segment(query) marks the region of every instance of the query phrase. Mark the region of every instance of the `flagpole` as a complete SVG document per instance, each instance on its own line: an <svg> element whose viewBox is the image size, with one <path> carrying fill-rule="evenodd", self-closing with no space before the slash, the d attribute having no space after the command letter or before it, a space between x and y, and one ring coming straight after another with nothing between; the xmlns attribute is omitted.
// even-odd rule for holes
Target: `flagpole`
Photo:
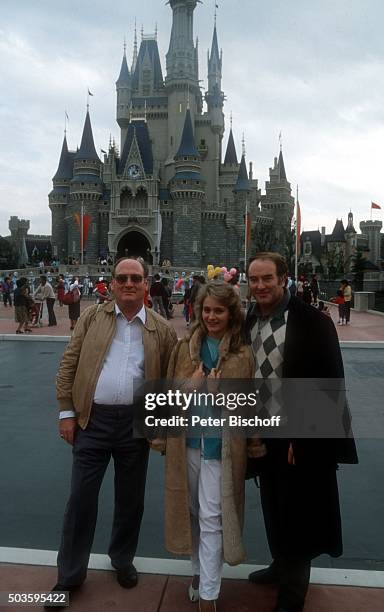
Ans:
<svg viewBox="0 0 384 612"><path fill-rule="evenodd" d="M296 201L296 209L295 230L295 281L297 284L298 274L298 208L297 210L298 202L298 186L297 184Z"/></svg>
<svg viewBox="0 0 384 612"><path fill-rule="evenodd" d="M81 265L83 265L84 261L84 203L82 200L81 207L81 216L80 231L80 235L81 255Z"/></svg>
<svg viewBox="0 0 384 612"><path fill-rule="evenodd" d="M244 258L244 263L245 273L247 268L248 251L248 247L247 243L248 239L248 221L249 223L248 214L248 199L247 194L246 192L246 197L245 204L246 202L245 209L245 245L244 254L245 260Z"/></svg>

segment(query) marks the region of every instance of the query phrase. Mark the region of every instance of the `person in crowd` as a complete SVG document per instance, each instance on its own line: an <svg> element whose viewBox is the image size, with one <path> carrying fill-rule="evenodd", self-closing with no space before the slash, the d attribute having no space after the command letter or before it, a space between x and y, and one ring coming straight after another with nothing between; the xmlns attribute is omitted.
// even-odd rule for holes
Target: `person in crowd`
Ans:
<svg viewBox="0 0 384 612"><path fill-rule="evenodd" d="M109 553L119 585L128 589L136 586L138 577L133 561L136 551L143 512L149 445L146 439L132 438L133 398L133 380L155 380L165 377L170 356L177 341L176 333L165 320L142 304L148 275L147 265L134 259L124 258L116 262L112 272L113 279L111 285L114 299L86 309L79 320L61 362L57 378L57 397L59 404L59 430L61 438L73 447L73 465L70 498L65 512L62 536L58 557L58 581L52 591L69 591L70 595L84 582L97 519L99 489L112 456L114 460L115 478L115 508ZM47 608L56 605L48 603Z"/></svg>
<svg viewBox="0 0 384 612"><path fill-rule="evenodd" d="M347 279L342 279L340 286L340 290L342 291L344 299L345 324L348 325L350 324L351 300L352 302L352 289L350 284Z"/></svg>
<svg viewBox="0 0 384 612"><path fill-rule="evenodd" d="M17 285L14 294L15 320L18 325L16 330L16 334L29 333L33 330L29 326L29 317L28 308L29 304L28 299L28 282L27 278L23 277L17 280Z"/></svg>
<svg viewBox="0 0 384 612"><path fill-rule="evenodd" d="M12 308L12 298L11 294L13 290L13 284L10 277L6 276L2 282L1 285L3 300L4 308L8 305Z"/></svg>
<svg viewBox="0 0 384 612"><path fill-rule="evenodd" d="M318 302L318 297L320 293L320 289L318 280L316 274L313 274L311 280L310 284L310 288L312 293L313 302L316 306Z"/></svg>
<svg viewBox="0 0 384 612"><path fill-rule="evenodd" d="M167 318L167 314L164 305L164 301L168 300L168 294L164 286L161 282L160 275L156 273L153 278L154 281L150 288L150 295L152 303L152 306L155 312L159 312L165 318Z"/></svg>
<svg viewBox="0 0 384 612"><path fill-rule="evenodd" d="M270 438L265 441L267 452L262 465L258 461L248 471L259 477L261 500L268 541L273 560L268 568L250 573L249 580L255 584L275 583L279 586L275 612L299 612L303 610L310 577L311 560L322 553L337 557L342 554L342 533L336 472L339 463L358 463L353 437L346 437L341 439ZM286 287L288 269L285 259L277 253L258 253L250 263L248 271L249 287L256 301L247 313L246 330L256 361L256 377L262 379L286 378L291 379L344 379L342 358L336 330L330 319L303 301L291 296Z"/></svg>
<svg viewBox="0 0 384 612"><path fill-rule="evenodd" d="M63 274L59 274L57 281L56 290L57 288L57 297L59 304L60 307L64 306L63 305L62 299L65 293L65 279Z"/></svg>
<svg viewBox="0 0 384 612"><path fill-rule="evenodd" d="M172 290L169 284L169 280L164 277L160 280L165 289L166 293L166 297L163 297L163 305L166 313L166 317L169 321L173 316L172 312L173 308L173 306L171 300L172 294Z"/></svg>
<svg viewBox="0 0 384 612"><path fill-rule="evenodd" d="M88 295L89 299L92 299L93 293L94 288L92 279L90 276L88 284Z"/></svg>
<svg viewBox="0 0 384 612"><path fill-rule="evenodd" d="M309 305L312 304L313 298L311 289L311 285L307 279L304 279L303 284L302 299L305 303Z"/></svg>
<svg viewBox="0 0 384 612"><path fill-rule="evenodd" d="M101 304L108 300L109 299L109 295L108 288L105 282L103 277L99 277L98 281L95 286L94 289L93 294L96 298L97 304Z"/></svg>
<svg viewBox="0 0 384 612"><path fill-rule="evenodd" d="M338 289L335 297L331 298L331 302L337 304L338 306L338 314L339 316L338 325L344 325L345 321L345 303L344 294L342 289Z"/></svg>
<svg viewBox="0 0 384 612"><path fill-rule="evenodd" d="M44 301L45 301L47 305L48 317L48 326L56 326L57 324L56 317L54 311L55 296L54 291L51 284L47 281L47 277L44 275L40 275L40 283L36 290L34 295L34 299L35 303L39 305L40 311L40 317Z"/></svg>
<svg viewBox="0 0 384 612"><path fill-rule="evenodd" d="M296 296L300 299L304 298L303 297L303 294L305 277L302 275L300 275L298 280L297 283L296 292Z"/></svg>
<svg viewBox="0 0 384 612"><path fill-rule="evenodd" d="M190 312L191 308L190 299L191 289L189 286L189 282L185 280L184 284L183 309L183 313L186 323L187 327L189 326L190 322Z"/></svg>
<svg viewBox="0 0 384 612"><path fill-rule="evenodd" d="M174 554L191 555L193 579L188 591L190 601L199 601L200 612L214 612L220 591L223 560L232 565L241 563L245 557L241 534L243 522L244 492L244 479L248 452L255 457L261 457L266 450L259 438L247 439L241 436L228 438L190 437L168 437L166 446L165 511L165 536L167 549ZM194 389L199 389L208 381L233 378L251 378L255 369L250 348L245 346L242 335L243 317L239 296L229 283L212 281L201 288L195 305L196 321L185 339L179 341L171 356L167 377L171 379L187 379Z"/></svg>
<svg viewBox="0 0 384 612"><path fill-rule="evenodd" d="M296 283L294 277L288 276L287 287L288 291L290 292L291 296L295 296L297 291L297 288Z"/></svg>
<svg viewBox="0 0 384 612"><path fill-rule="evenodd" d="M196 274L192 276L192 283L189 300L190 302L190 319L192 322L195 320L194 307L200 288L202 285L201 276Z"/></svg>
<svg viewBox="0 0 384 612"><path fill-rule="evenodd" d="M319 299L317 307L320 312L329 317L331 317L331 315L329 307L325 305L324 301L320 300Z"/></svg>
<svg viewBox="0 0 384 612"><path fill-rule="evenodd" d="M74 301L70 304L68 304L68 317L70 321L70 330L73 331L80 316L81 304L81 290L79 278L75 276L69 286L69 292L74 295Z"/></svg>

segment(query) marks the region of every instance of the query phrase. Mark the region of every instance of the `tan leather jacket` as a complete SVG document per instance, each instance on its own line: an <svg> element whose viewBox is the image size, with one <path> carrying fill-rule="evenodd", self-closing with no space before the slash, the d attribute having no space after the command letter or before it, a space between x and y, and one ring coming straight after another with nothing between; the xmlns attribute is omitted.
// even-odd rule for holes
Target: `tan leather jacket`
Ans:
<svg viewBox="0 0 384 612"><path fill-rule="evenodd" d="M92 306L83 312L76 325L74 332L61 361L56 380L57 397L60 410L75 410L79 424L84 430L88 423L97 382L106 356L114 336L116 328L115 300L99 305ZM166 377L168 362L173 348L177 342L177 335L173 328L161 316L146 308L146 323L143 329L144 359L145 376L146 380L154 380Z"/></svg>

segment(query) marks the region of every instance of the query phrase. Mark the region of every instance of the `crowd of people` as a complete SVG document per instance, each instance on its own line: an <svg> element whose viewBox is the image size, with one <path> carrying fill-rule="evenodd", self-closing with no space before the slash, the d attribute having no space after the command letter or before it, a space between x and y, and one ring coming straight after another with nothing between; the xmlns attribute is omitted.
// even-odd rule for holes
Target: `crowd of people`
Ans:
<svg viewBox="0 0 384 612"><path fill-rule="evenodd" d="M343 439L264 438L258 430L247 436L226 437L219 427L216 435L173 436L169 434L138 438L133 435L134 414L138 406L132 381L183 380L187 391L218 390L224 380L245 380L314 379L344 379L343 364L336 330L329 317L290 290L286 261L276 253L257 253L248 266L247 279L252 300L245 319L238 289L232 283L217 279L204 282L196 274L191 287L185 286L184 303L190 325L184 338L178 340L164 309L164 284L155 276L150 294L153 308L144 306L148 295L148 269L145 261L128 258L116 261L109 289L95 288L99 302L82 312L60 364L56 385L59 408L59 436L74 448L71 489L65 513L58 557L58 580L52 592L69 591L70 597L84 583L97 520L99 490L108 464L113 456L115 475L114 518L108 553L120 587L135 588L139 579L134 563L143 512L149 449L165 453L165 545L172 554L191 556L191 581L185 598L198 603L199 612L214 612L218 609L223 563L238 564L245 560L245 544L242 534L245 499L245 477L253 478L260 489L262 510L272 561L268 568L250 573L249 582L259 585L276 584L278 588L274 612L299 612L304 609L312 559L324 553L336 557L342 555L342 536L336 472L340 463L357 463L357 454L350 430ZM207 398L203 405L193 403L191 412L211 415L217 407Z"/></svg>

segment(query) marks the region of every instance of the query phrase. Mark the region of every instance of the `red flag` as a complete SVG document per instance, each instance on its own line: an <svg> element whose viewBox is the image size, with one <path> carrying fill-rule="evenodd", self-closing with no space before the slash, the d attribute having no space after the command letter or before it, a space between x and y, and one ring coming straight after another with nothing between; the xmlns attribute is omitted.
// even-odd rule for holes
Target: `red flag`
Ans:
<svg viewBox="0 0 384 612"><path fill-rule="evenodd" d="M299 256L301 251L301 243L300 239L301 233L301 211L298 199L297 201L296 220L296 248L297 256Z"/></svg>
<svg viewBox="0 0 384 612"><path fill-rule="evenodd" d="M380 209L381 211L381 206L373 202L371 202L371 209Z"/></svg>
<svg viewBox="0 0 384 612"><path fill-rule="evenodd" d="M84 214L83 217L83 230L82 243L80 244L80 248L83 249L85 248L87 242L91 217L90 215ZM77 213L74 214L75 221L79 229L80 235L81 233L81 214ZM81 234L80 236L80 241L81 239Z"/></svg>

